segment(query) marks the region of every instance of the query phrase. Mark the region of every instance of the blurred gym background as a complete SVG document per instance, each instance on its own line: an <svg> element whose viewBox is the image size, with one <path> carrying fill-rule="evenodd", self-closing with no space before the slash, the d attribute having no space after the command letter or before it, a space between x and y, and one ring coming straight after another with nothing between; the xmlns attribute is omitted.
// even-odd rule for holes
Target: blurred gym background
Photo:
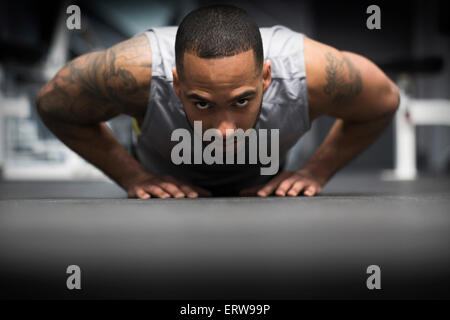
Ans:
<svg viewBox="0 0 450 320"><path fill-rule="evenodd" d="M41 179L72 180L99 180L106 179L98 170L89 165L59 142L45 127L37 116L34 105L35 98L40 88L70 59L91 51L103 49L152 27L177 25L188 11L213 2L200 0L177 1L171 0L136 0L112 1L102 0L59 2L15 0L0 3L0 166L4 180L37 180ZM351 51L364 55L380 66L404 91L411 99L419 99L423 102L437 100L444 101L444 108L438 109L444 119L448 118L450 111L445 104L450 98L450 2L443 0L387 1L282 1L240 0L236 1L219 1L239 6L247 11L261 27L281 24L341 50ZM446 175L450 174L450 127L444 122L430 123L411 127L415 133L415 157L419 174ZM390 126L377 142L350 164L344 171L381 171L395 168L396 150L395 120ZM311 155L324 138L333 122L331 118L323 117L315 121L311 130L301 140L296 148L295 156L303 162ZM132 142L131 119L126 116L120 116L108 122L119 142L129 149ZM68 30L66 26L66 8L74 3L81 8L81 30ZM366 29L367 7L376 3L381 9L381 30L370 30Z"/></svg>

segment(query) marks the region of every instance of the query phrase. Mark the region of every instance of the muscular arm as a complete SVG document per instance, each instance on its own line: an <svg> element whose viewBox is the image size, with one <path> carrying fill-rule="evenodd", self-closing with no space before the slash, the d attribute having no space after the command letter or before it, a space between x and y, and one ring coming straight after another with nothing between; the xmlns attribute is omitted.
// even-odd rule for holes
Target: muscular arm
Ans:
<svg viewBox="0 0 450 320"><path fill-rule="evenodd" d="M377 66L364 57L348 52L342 52L333 48L309 39L305 39L305 56L311 121L322 115L329 115L337 119L325 140L303 169L308 171L319 180L322 185L326 183L333 174L353 159L375 141L391 121L399 104L399 96L397 87Z"/></svg>
<svg viewBox="0 0 450 320"><path fill-rule="evenodd" d="M144 172L144 168L120 145L104 122L122 113L141 118L145 113L148 99L151 77L151 55L150 46L144 34L118 44L104 51L95 52L78 57L61 69L56 76L43 87L39 93L37 101L37 110L46 126L65 144L85 159L99 168L120 185L125 188L129 179Z"/></svg>

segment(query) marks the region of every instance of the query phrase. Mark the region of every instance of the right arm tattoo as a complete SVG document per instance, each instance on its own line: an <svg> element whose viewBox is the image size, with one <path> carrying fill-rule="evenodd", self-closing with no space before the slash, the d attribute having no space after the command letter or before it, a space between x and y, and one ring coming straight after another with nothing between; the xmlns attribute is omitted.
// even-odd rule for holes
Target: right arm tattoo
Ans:
<svg viewBox="0 0 450 320"><path fill-rule="evenodd" d="M95 52L76 58L65 66L40 92L38 102L40 110L45 110L45 114L62 121L79 124L91 124L108 120L121 113L126 113L132 115L140 113L147 104L150 87L151 75L151 53L147 38L143 35L120 43L105 51Z"/></svg>

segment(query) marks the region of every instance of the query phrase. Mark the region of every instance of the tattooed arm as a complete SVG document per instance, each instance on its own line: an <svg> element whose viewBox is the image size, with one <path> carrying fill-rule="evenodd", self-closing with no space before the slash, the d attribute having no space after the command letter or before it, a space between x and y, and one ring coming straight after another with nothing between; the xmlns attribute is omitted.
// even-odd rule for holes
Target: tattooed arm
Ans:
<svg viewBox="0 0 450 320"><path fill-rule="evenodd" d="M127 114L142 120L146 110L150 87L151 75L151 53L149 43L144 34L118 44L104 51L95 52L81 56L70 62L58 72L56 76L43 87L39 93L37 101L37 110L46 126L65 144L88 161L99 168L120 185L125 188L129 178L143 173L144 169L117 141L104 122L120 114Z"/></svg>
<svg viewBox="0 0 450 320"><path fill-rule="evenodd" d="M303 168L306 173L316 177L321 185L325 184L333 174L353 159L375 141L390 122L399 104L399 95L397 87L377 66L364 57L348 52L343 52L305 37L305 55L308 90L308 97L311 121L322 115L327 115L337 118L328 135L316 152Z"/></svg>
<svg viewBox="0 0 450 320"><path fill-rule="evenodd" d="M365 58L349 52L343 52L305 37L304 42L304 52L306 68L306 76L310 122L322 115L327 115L337 118L327 137L315 153L302 168L294 172L284 171L277 175L265 185L243 190L242 195L256 195L263 197L273 194L280 196L296 196L301 193L307 196L313 196L320 193L323 187L333 175L337 171L363 151L377 138L390 122L399 104L399 97L397 88L387 76L371 62Z"/></svg>
<svg viewBox="0 0 450 320"><path fill-rule="evenodd" d="M305 174L314 177L322 187L330 179L333 174L353 159L375 141L391 121L399 105L399 95L397 87L377 66L367 59L354 53L340 51L305 37L305 55L309 105L311 121L322 115L327 115L337 118L328 135L316 152L302 169ZM320 187L313 188L312 194L320 192Z"/></svg>
<svg viewBox="0 0 450 320"><path fill-rule="evenodd" d="M61 141L88 161L100 169L124 189L130 198L171 197L185 197L210 196L209 192L200 188L189 185L170 176L147 172L117 141L104 122L120 114L125 114L135 117L139 123L144 118L149 97L152 66L152 59L150 46L144 34L118 44L104 51L90 53L77 58L70 62L49 82L40 91L37 101L37 110L45 124Z"/></svg>
<svg viewBox="0 0 450 320"><path fill-rule="evenodd" d="M397 87L377 66L367 59L359 55L349 52L340 51L305 37L305 55L309 105L311 121L322 115L327 115L344 120L359 122L369 121L388 114L393 115L397 108L399 100Z"/></svg>

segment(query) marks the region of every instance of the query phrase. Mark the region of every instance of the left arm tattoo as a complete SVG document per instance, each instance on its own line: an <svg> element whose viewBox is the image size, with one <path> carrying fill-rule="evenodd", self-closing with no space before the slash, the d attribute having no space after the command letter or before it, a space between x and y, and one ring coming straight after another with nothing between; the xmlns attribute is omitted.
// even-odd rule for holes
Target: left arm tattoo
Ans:
<svg viewBox="0 0 450 320"><path fill-rule="evenodd" d="M326 79L327 83L323 88L323 92L331 97L333 103L337 105L348 103L353 98L360 94L362 90L362 81L360 71L350 60L348 57L343 56L341 59L337 57L331 52L328 52L324 55L327 61L327 65L325 69L327 75Z"/></svg>

